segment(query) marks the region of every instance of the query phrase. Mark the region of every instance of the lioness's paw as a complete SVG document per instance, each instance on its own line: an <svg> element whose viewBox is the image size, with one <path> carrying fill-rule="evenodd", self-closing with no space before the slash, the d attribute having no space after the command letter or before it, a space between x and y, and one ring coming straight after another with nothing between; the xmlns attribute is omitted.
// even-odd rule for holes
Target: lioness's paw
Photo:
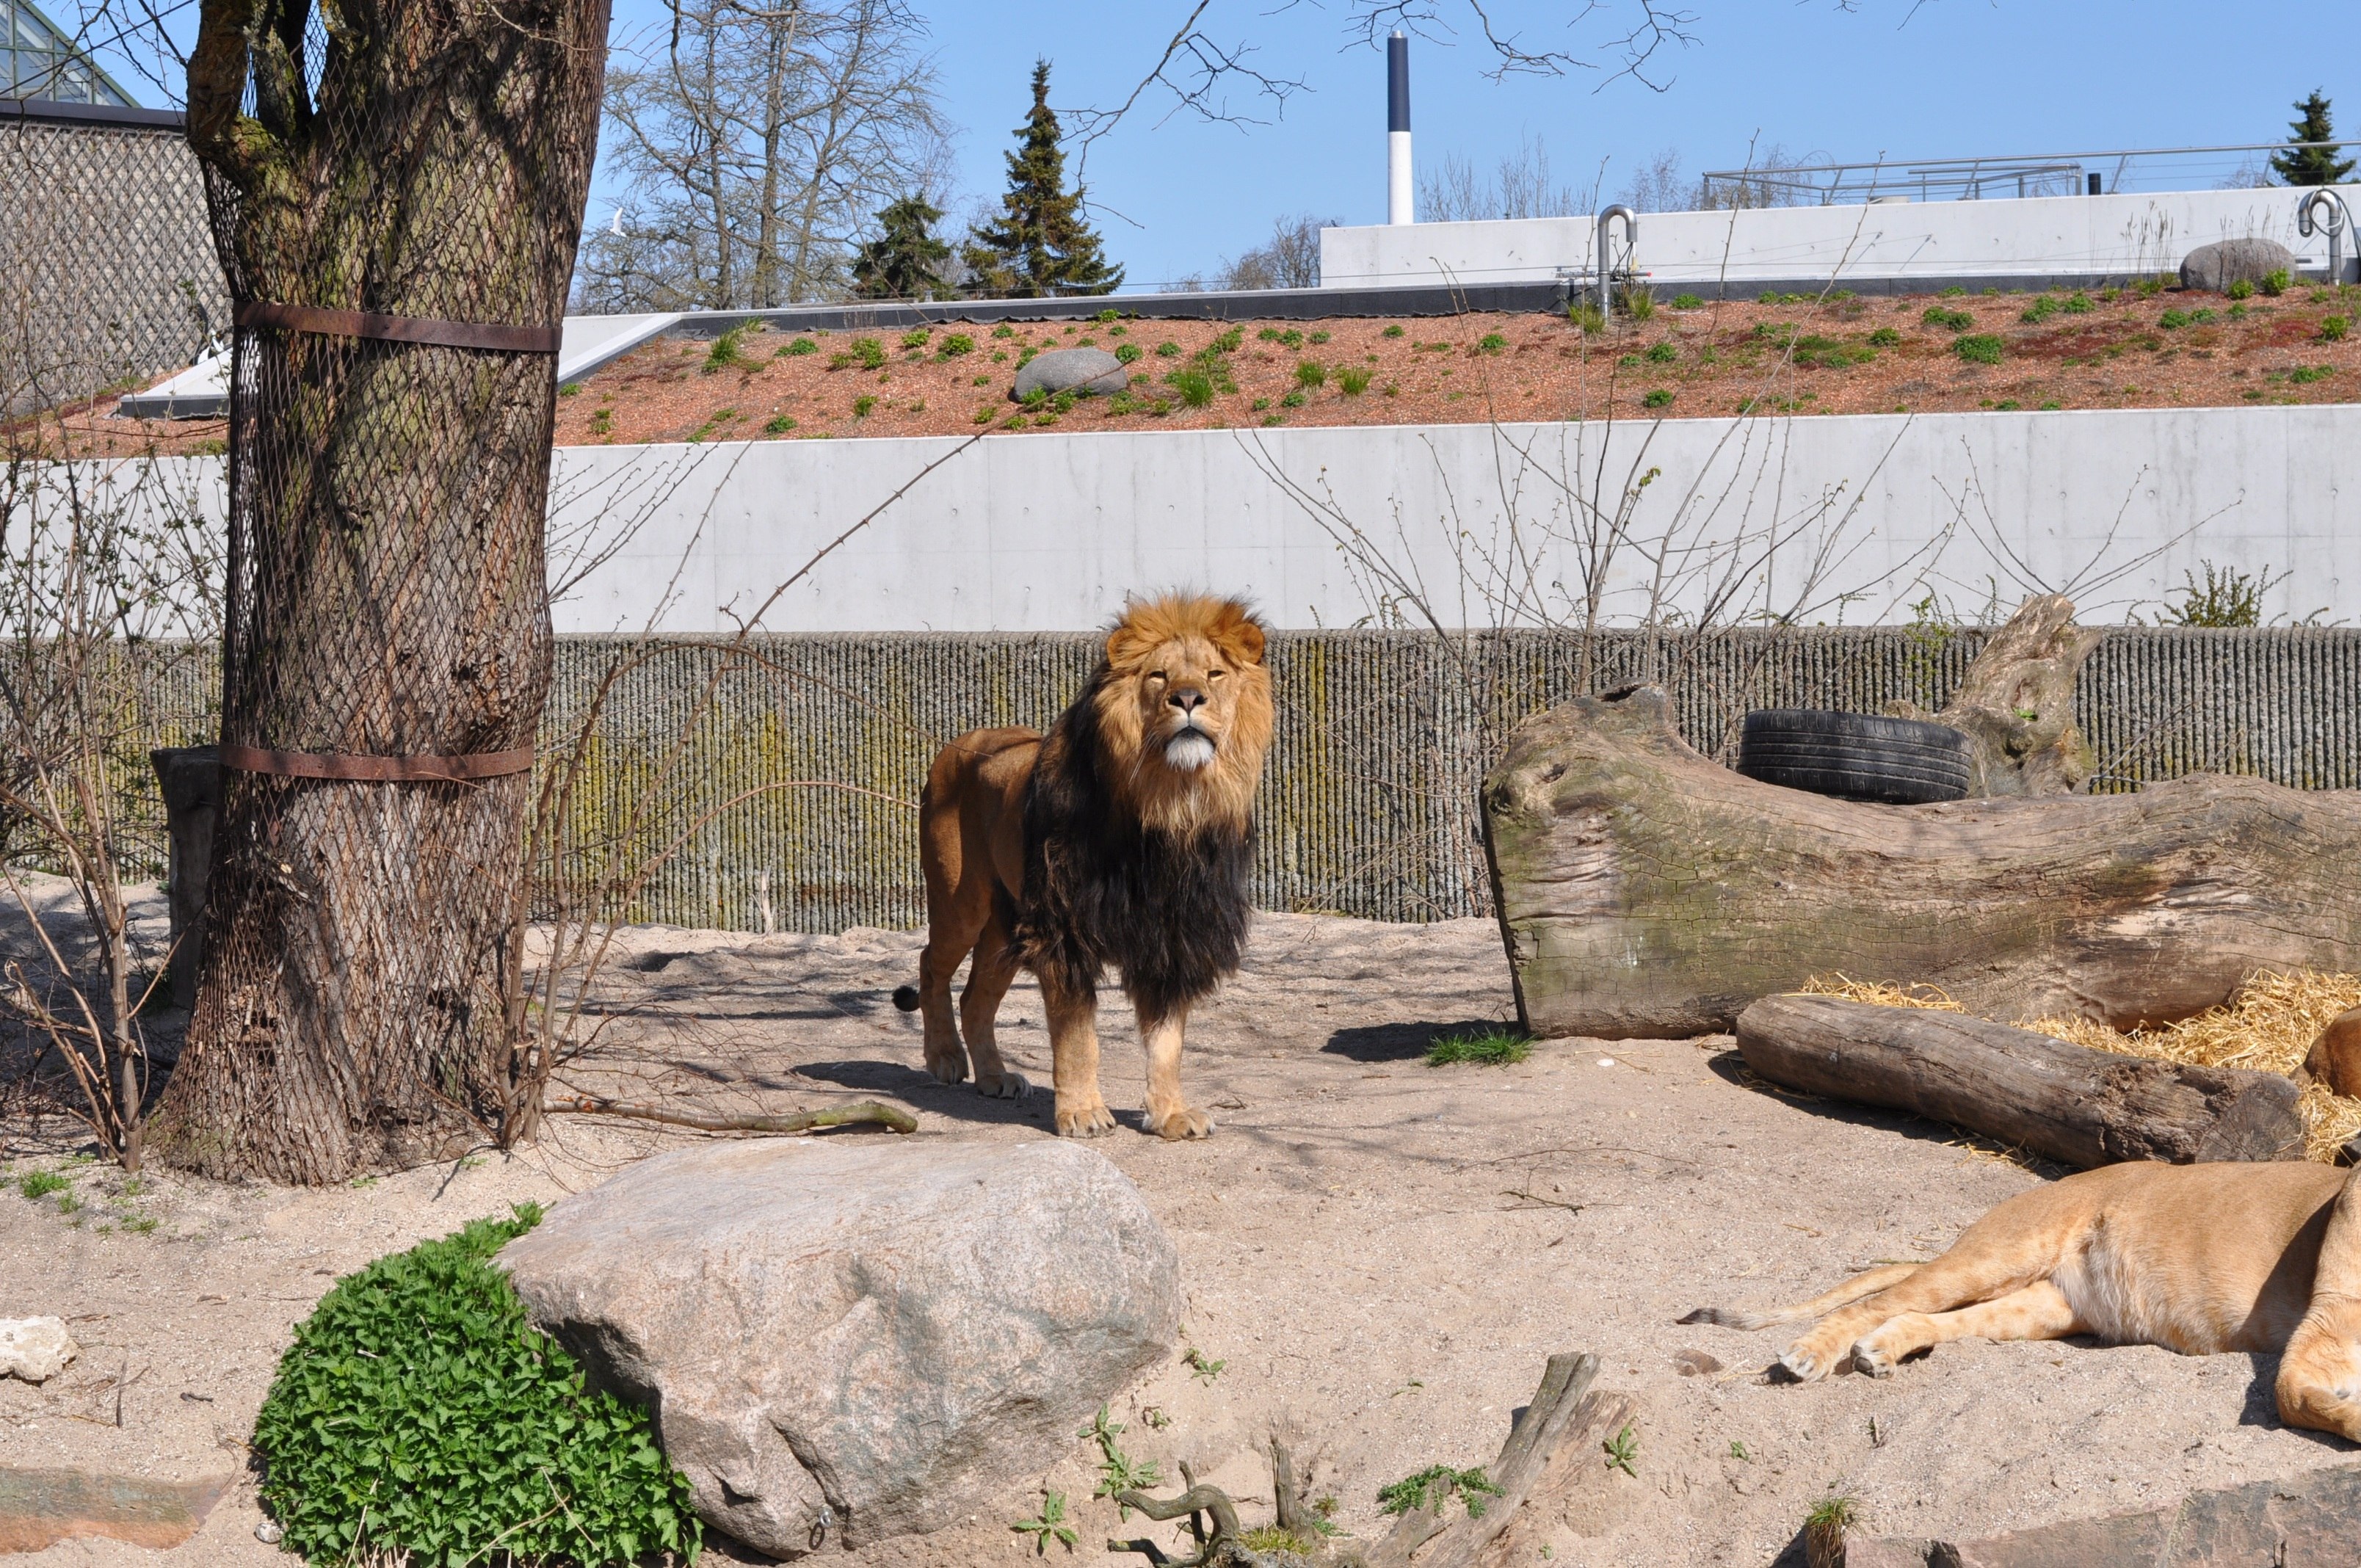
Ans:
<svg viewBox="0 0 2361 1568"><path fill-rule="evenodd" d="M942 1054L928 1053L926 1063L928 1071L940 1082L946 1085L953 1085L964 1080L968 1076L968 1064L963 1051L953 1051Z"/></svg>
<svg viewBox="0 0 2361 1568"><path fill-rule="evenodd" d="M1894 1360L1867 1339L1855 1343L1850 1354L1855 1371L1872 1378L1883 1378L1891 1376L1894 1369Z"/></svg>
<svg viewBox="0 0 2361 1568"><path fill-rule="evenodd" d="M1060 1108L1055 1114L1056 1130L1061 1137L1095 1137L1113 1131L1118 1124L1103 1102L1094 1102L1090 1104L1070 1108Z"/></svg>
<svg viewBox="0 0 2361 1568"><path fill-rule="evenodd" d="M1184 1105L1161 1115L1150 1109L1143 1119L1143 1130L1170 1141L1209 1137L1213 1130L1213 1124L1204 1113Z"/></svg>
<svg viewBox="0 0 2361 1568"><path fill-rule="evenodd" d="M978 1077L977 1085L978 1093L988 1098L1011 1099L1022 1098L1030 1092L1031 1086L1028 1080L1020 1073L1005 1069L996 1078Z"/></svg>

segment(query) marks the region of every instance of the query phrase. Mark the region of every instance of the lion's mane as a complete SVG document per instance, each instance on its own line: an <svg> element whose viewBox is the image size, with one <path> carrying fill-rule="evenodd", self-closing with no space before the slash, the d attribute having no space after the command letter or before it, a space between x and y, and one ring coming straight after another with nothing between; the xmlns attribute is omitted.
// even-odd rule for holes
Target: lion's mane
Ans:
<svg viewBox="0 0 2361 1568"><path fill-rule="evenodd" d="M1179 599L1133 606L1089 684L1045 736L1026 799L1024 893L1014 928L1021 959L1049 986L1092 998L1104 966L1117 966L1132 1001L1150 1018L1165 1017L1209 993L1238 967L1252 915L1248 885L1255 836L1251 807L1273 721L1260 630L1235 600ZM1131 696L1147 654L1172 632L1198 632L1235 658L1243 627L1251 637L1230 732L1215 762L1193 780L1155 779Z"/></svg>

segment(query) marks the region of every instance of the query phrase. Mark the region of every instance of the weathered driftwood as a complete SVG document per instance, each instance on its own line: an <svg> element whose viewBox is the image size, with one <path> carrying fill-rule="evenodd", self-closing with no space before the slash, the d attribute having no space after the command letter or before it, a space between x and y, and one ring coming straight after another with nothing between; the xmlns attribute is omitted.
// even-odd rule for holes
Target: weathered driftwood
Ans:
<svg viewBox="0 0 2361 1568"><path fill-rule="evenodd" d="M606 1115L708 1131L741 1131L787 1135L857 1124L878 1124L900 1135L917 1132L917 1121L907 1112L874 1102L863 1102L836 1108L779 1115L751 1114L712 1114L578 1094L546 1102L544 1112Z"/></svg>
<svg viewBox="0 0 2361 1568"><path fill-rule="evenodd" d="M2200 1066L2103 1052L1960 1013L1882 1006L1827 996L1779 995L1758 1000L1740 1014L1736 1039L1748 1068L1765 1080L1810 1093L1896 1109L1944 1121L2082 1168L2129 1159L2165 1162L2301 1158L2303 1138L2294 1082L2279 1074Z"/></svg>
<svg viewBox="0 0 2361 1568"><path fill-rule="evenodd" d="M2103 633L2073 625L2074 605L2062 595L2043 595L2026 599L2007 624L1989 637L1942 710L1930 716L1905 702L1889 706L1898 717L1936 719L1966 735L1974 769L1971 796L2008 796L2071 794L2094 772L2095 759L2074 721L2074 702L2079 672Z"/></svg>
<svg viewBox="0 0 2361 1568"><path fill-rule="evenodd" d="M1570 702L1526 721L1485 784L1481 806L1496 899L1525 1027L1538 1036L1680 1036L1728 1028L1747 1003L1835 971L1863 980L1934 982L1977 1014L2009 1019L2084 1015L2121 1027L2179 1019L2223 1001L2258 967L2361 968L2361 792L2299 792L2249 778L2189 777L2129 795L1972 800L1907 807L1851 803L1748 780L1697 753L1675 732L1664 693L1649 687Z"/></svg>
<svg viewBox="0 0 2361 1568"><path fill-rule="evenodd" d="M1411 1509L1376 1543L1324 1538L1298 1491L1290 1455L1277 1441L1271 1444L1277 1524L1295 1538L1292 1548L1257 1550L1246 1544L1235 1501L1217 1487L1197 1483L1184 1466L1188 1489L1178 1497L1160 1500L1137 1489L1116 1493L1116 1502L1161 1522L1188 1516L1199 1550L1186 1558L1170 1558L1152 1540L1108 1541L1108 1551L1138 1552L1161 1568L1464 1568L1534 1557L1495 1550L1505 1539L1530 1534L1535 1546L1548 1539L1548 1522L1536 1516L1559 1500L1587 1473L1603 1467L1600 1444L1631 1417L1630 1402L1619 1396L1588 1394L1599 1364L1594 1354L1551 1355L1533 1398L1520 1414L1498 1458L1484 1474L1497 1492L1478 1499L1478 1511L1453 1491L1439 1497L1433 1508Z"/></svg>

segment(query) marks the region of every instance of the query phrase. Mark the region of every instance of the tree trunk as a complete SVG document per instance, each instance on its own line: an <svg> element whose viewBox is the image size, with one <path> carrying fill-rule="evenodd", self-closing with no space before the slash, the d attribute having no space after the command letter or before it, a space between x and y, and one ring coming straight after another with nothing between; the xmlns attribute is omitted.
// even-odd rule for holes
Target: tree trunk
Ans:
<svg viewBox="0 0 2361 1568"><path fill-rule="evenodd" d="M2073 721L2079 672L2103 633L2072 625L2073 604L2061 595L2029 598L1979 652L1959 687L1940 713L1930 716L1904 702L1890 706L1898 717L1934 719L1959 729L1967 738L1975 773L1969 793L1975 797L2074 794L2095 770L2091 748Z"/></svg>
<svg viewBox="0 0 2361 1568"><path fill-rule="evenodd" d="M1748 1068L1765 1080L1806 1092L1900 1110L1963 1127L2083 1169L2125 1160L2196 1161L2301 1158L2304 1143L2296 1085L2284 1075L2112 1054L1960 1013L1882 1006L1827 996L1778 994L1752 1003L1737 1020L1737 1040Z"/></svg>
<svg viewBox="0 0 2361 1568"><path fill-rule="evenodd" d="M2361 968L2361 792L2299 792L2249 778L2191 777L2123 795L2059 795L1900 806L1850 803L1748 780L1697 753L1675 731L1665 694L1645 686L1626 694L1577 699L1526 721L1484 784L1481 807L1495 896L1525 1027L1539 1036L1680 1036L1728 1028L1747 1003L1825 975L1939 985L1973 1012L2006 1019L2082 1015L2123 1028L2173 1020L2218 1003L2258 967Z"/></svg>
<svg viewBox="0 0 2361 1568"><path fill-rule="evenodd" d="M232 414L230 584L224 659L225 745L346 756L417 758L507 751L533 744L550 674L543 533L555 388L554 354L401 341L346 330L245 325L236 338ZM500 1002L518 956L527 773L467 782L362 782L229 770L215 836L198 1008L151 1135L158 1153L206 1174L319 1183L449 1156L484 1138L514 1135L538 1105L511 1056ZM608 0L509 0L459 8L368 3L309 16L309 0L205 0L190 73L190 138L206 167L219 249L236 301L468 323L548 328L561 320L587 191L605 56ZM305 59L307 27L327 39L324 58Z"/></svg>

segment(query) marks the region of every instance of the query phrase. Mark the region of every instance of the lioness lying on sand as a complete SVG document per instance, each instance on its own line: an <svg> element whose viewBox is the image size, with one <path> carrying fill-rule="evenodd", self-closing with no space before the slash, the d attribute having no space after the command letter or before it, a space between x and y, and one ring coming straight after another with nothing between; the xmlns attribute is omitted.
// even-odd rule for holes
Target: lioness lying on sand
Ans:
<svg viewBox="0 0 2361 1568"><path fill-rule="evenodd" d="M1799 1381L1826 1377L1849 1353L1857 1370L1883 1378L1909 1355L1958 1338L2047 1340L2088 1333L2112 1343L2152 1343L2184 1354L2284 1351L2275 1392L2283 1420L2361 1442L2361 1170L2349 1174L2310 1162L2173 1165L2135 1161L2081 1173L2004 1201L1968 1229L1950 1250L1927 1265L1893 1265L1865 1273L1807 1302L1759 1314L1704 1307L1679 1321L1750 1329L1818 1318L1780 1359Z"/></svg>

